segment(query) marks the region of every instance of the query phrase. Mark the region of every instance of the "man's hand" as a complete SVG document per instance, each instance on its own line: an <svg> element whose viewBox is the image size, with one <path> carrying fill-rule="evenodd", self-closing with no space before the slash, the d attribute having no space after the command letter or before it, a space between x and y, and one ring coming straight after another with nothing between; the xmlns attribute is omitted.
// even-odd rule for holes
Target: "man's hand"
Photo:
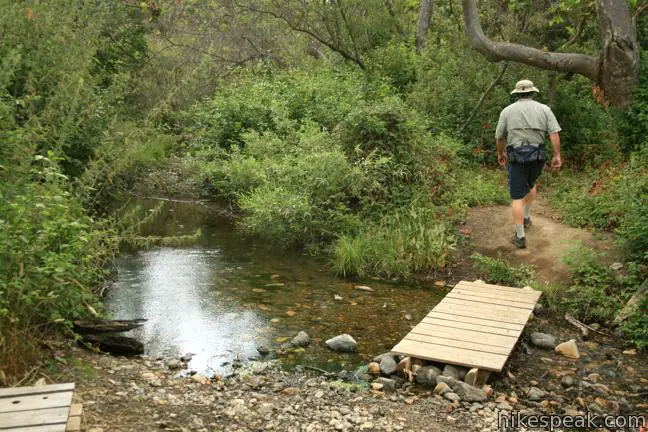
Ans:
<svg viewBox="0 0 648 432"><path fill-rule="evenodd" d="M506 155L507 154L498 152L497 157L498 163L501 167L505 167L507 163L507 160Z"/></svg>
<svg viewBox="0 0 648 432"><path fill-rule="evenodd" d="M554 155L552 159L551 166L552 169L557 171L558 169L559 171L562 165L562 161L560 155Z"/></svg>

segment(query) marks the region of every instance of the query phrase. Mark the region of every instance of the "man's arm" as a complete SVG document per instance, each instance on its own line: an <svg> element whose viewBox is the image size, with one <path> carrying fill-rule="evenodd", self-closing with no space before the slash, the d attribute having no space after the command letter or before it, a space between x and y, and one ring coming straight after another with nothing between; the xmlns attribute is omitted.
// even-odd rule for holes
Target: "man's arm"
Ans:
<svg viewBox="0 0 648 432"><path fill-rule="evenodd" d="M502 138L498 138L496 141L497 152L497 156L498 162L500 166L505 166L507 161L505 152L506 140Z"/></svg>
<svg viewBox="0 0 648 432"><path fill-rule="evenodd" d="M553 148L553 158L551 164L551 168L558 170L561 168L562 164L560 153L560 136L558 131L549 135Z"/></svg>

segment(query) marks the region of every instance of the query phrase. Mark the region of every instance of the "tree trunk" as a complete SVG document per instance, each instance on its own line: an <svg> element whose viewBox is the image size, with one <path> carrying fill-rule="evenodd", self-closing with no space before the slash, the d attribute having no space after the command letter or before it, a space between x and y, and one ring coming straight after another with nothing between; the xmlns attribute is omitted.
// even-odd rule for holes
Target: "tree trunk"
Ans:
<svg viewBox="0 0 648 432"><path fill-rule="evenodd" d="M87 334L107 333L116 332L125 332L142 326L146 319L126 320L107 320L97 319L95 320L80 320L74 321L74 331L78 333Z"/></svg>
<svg viewBox="0 0 648 432"><path fill-rule="evenodd" d="M418 55L425 46L427 39L427 33L431 23L432 15L434 7L433 0L421 0L417 28L415 38L416 51Z"/></svg>
<svg viewBox="0 0 648 432"><path fill-rule="evenodd" d="M140 342L133 338L120 335L108 334L89 334L82 336L84 340L97 346L101 350L115 355L132 356L144 354L144 345Z"/></svg>
<svg viewBox="0 0 648 432"><path fill-rule="evenodd" d="M596 0L597 12L600 32L603 43L602 52L598 58L581 54L547 52L519 44L494 42L487 38L481 26L476 0L462 0L466 32L474 48L491 61L509 60L552 71L580 74L594 81L604 91L608 101L615 107L627 107L631 102L632 91L638 81L639 51L636 36L636 30L633 26L627 3L621 0Z"/></svg>
<svg viewBox="0 0 648 432"><path fill-rule="evenodd" d="M630 104L633 90L638 82L639 64L639 49L636 32L627 2L619 0L597 0L596 5L598 24L602 42L602 52L600 57L599 74L596 81L604 91L607 99L612 106L622 107Z"/></svg>

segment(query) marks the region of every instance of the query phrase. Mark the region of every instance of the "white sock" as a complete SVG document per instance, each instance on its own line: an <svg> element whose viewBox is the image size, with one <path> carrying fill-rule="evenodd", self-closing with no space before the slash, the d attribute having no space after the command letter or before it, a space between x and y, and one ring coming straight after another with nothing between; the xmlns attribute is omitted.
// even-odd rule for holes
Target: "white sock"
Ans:
<svg viewBox="0 0 648 432"><path fill-rule="evenodd" d="M524 218L526 219L530 218L530 213L531 207L525 204L524 207Z"/></svg>
<svg viewBox="0 0 648 432"><path fill-rule="evenodd" d="M518 238L524 238L525 236L524 225L522 224L516 224L516 233Z"/></svg>

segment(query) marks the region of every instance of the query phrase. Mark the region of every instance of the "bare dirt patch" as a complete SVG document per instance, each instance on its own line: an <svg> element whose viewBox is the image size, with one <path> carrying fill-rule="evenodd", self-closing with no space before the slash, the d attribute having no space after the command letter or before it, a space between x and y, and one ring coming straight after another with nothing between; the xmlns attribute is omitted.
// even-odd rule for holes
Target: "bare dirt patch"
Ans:
<svg viewBox="0 0 648 432"><path fill-rule="evenodd" d="M472 208L465 223L476 251L488 256L502 258L513 264L526 264L535 266L537 279L541 282L559 282L569 279L569 271L562 259L570 249L580 244L606 252L607 259L613 260L615 256L611 235L598 233L595 235L588 230L569 227L559 222L556 215L543 200L538 200L532 210L533 226L526 230L527 249L517 249L510 241L515 229L509 206L496 206Z"/></svg>

